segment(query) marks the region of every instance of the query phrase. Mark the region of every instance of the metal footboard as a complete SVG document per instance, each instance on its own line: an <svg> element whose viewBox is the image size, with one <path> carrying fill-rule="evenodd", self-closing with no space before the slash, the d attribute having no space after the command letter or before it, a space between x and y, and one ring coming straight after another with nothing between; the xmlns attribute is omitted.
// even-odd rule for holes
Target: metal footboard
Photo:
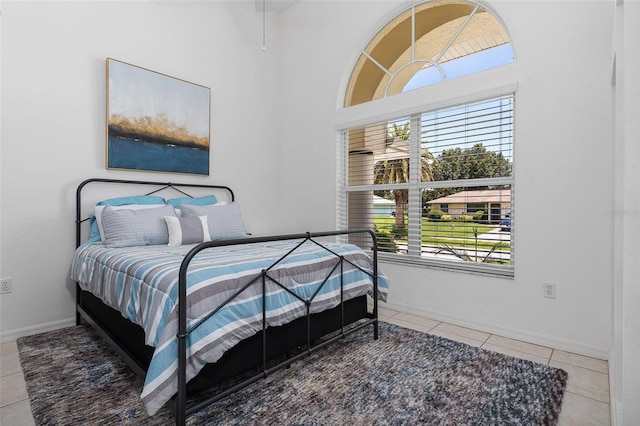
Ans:
<svg viewBox="0 0 640 426"><path fill-rule="evenodd" d="M182 262L179 273L179 289L178 316L179 320L178 343L178 390L173 408L176 425L184 425L187 417L239 390L286 367L331 343L365 327L373 325L374 340L378 340L378 298L377 243L374 232L368 229L349 230L283 235L232 240L213 241L201 244L195 247L187 254ZM187 407L187 382L186 378L187 356L187 339L190 333L205 321L233 300L248 287L257 284L262 284L262 370L241 382L190 407ZM223 303L194 325L187 327L187 274L190 263L198 253L209 248L245 244L270 242L285 240L302 240L298 245L259 274L250 282L238 290ZM306 304L307 336L306 349L296 355L274 365L267 366L266 282L269 280ZM307 241L314 242L337 257L336 264L313 295L308 299L304 299L287 288L269 275L269 271L294 252ZM338 267L340 268L340 304L342 311L340 332L332 337L312 346L311 338L311 316L310 307L315 297L329 278ZM373 310L372 317L345 331L344 308L344 295L343 266L345 261L371 277L373 282ZM316 241L315 239L350 234L369 234L372 240L373 272L368 272Z"/></svg>

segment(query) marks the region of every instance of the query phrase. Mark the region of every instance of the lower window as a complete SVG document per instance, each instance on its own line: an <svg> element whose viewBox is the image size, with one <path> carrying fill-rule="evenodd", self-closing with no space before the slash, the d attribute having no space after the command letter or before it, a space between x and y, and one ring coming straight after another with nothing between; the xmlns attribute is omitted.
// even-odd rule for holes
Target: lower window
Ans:
<svg viewBox="0 0 640 426"><path fill-rule="evenodd" d="M514 93L497 97L350 128L340 132L339 167L338 182L345 182L339 189L338 225L352 228L373 228L377 236L379 252L385 260L502 276L513 276L513 159L513 115ZM352 240L363 247L367 241Z"/></svg>

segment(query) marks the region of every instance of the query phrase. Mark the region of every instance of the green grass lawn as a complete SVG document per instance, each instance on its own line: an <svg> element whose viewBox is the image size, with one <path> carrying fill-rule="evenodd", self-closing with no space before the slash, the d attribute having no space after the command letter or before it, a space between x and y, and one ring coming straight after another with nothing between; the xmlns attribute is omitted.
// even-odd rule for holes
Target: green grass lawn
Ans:
<svg viewBox="0 0 640 426"><path fill-rule="evenodd" d="M445 222L433 221L423 218L422 221L422 244L439 247L448 246L466 248L476 248L476 240L474 234L474 227L479 236L496 228L495 226L472 222L463 222L453 221ZM390 231L394 228L395 218L391 217L374 217L374 224L378 229ZM477 246L480 249L491 249L495 245L497 241L491 241L484 239L478 239ZM506 243L499 249L503 251L510 251L510 245Z"/></svg>

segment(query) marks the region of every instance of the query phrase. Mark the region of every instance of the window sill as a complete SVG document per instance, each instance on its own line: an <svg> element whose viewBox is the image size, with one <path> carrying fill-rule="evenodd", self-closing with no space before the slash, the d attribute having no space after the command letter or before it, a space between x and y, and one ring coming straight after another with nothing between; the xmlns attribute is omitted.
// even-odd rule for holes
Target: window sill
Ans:
<svg viewBox="0 0 640 426"><path fill-rule="evenodd" d="M380 262L442 270L446 271L479 275L510 279L514 279L514 266L501 266L489 264L472 262L439 260L401 254L397 254L378 252L378 259Z"/></svg>

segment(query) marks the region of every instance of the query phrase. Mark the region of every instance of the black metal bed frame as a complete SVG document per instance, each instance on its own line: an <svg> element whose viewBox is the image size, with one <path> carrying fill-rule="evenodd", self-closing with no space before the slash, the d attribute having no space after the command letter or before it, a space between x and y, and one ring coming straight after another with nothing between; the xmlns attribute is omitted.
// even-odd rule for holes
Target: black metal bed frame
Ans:
<svg viewBox="0 0 640 426"><path fill-rule="evenodd" d="M370 228L338 231L316 232L213 241L200 244L191 249L185 256L179 270L178 333L178 391L169 404L174 416L176 425L184 425L187 417L241 389L280 370L338 340L367 326L373 325L374 340L378 340L378 294L377 241L374 233ZM190 333L205 321L233 300L248 287L257 283L262 286L262 366L260 371L227 389L187 407L186 353L187 339ZM194 325L187 327L187 274L190 263L197 254L209 248L254 243L259 243L285 240L302 240L300 243L245 285ZM302 351L274 365L268 365L267 349L266 286L267 280L274 283L305 304L306 308L306 342ZM279 264L305 242L314 243L336 256L337 262L312 296L305 300L269 275L269 271ZM311 305L315 297L339 266L340 270L340 328L333 336L314 343L311 334ZM344 307L343 280L343 271L344 261L372 277L373 283L373 310L364 320L346 330ZM369 234L372 241L373 271L368 272L321 244L314 239L353 234ZM233 202L234 198L233 190L225 186L95 178L84 180L78 187L76 194L76 247L81 245L81 224L87 220L82 218L81 191L88 184L96 182L121 184L152 185L158 188L148 193L148 195L170 188L186 196L192 196L179 188L194 188L217 189L228 191ZM147 372L123 349L109 332L103 329L81 305L80 286L76 282L76 323L80 324L82 319L86 320L114 349L136 373L144 377Z"/></svg>

